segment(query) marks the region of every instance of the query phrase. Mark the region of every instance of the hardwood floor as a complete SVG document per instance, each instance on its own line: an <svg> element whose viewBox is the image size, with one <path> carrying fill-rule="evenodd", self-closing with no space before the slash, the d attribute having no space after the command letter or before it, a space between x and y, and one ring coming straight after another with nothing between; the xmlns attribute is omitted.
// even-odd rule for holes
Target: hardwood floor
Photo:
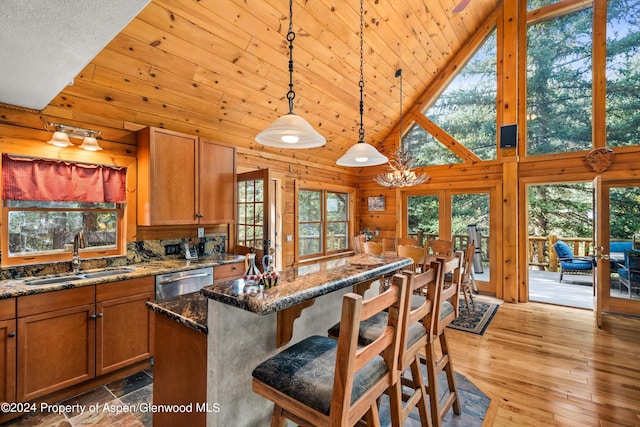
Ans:
<svg viewBox="0 0 640 427"><path fill-rule="evenodd" d="M483 426L640 426L640 319L607 315L602 329L596 328L593 311L536 303L521 304L502 304L484 335L480 336L449 329L447 333L456 369L493 399Z"/></svg>

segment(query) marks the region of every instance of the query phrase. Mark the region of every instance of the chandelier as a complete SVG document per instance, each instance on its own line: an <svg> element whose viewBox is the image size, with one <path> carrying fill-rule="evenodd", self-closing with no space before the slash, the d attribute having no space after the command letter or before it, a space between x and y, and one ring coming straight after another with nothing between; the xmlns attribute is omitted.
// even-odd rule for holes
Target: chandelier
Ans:
<svg viewBox="0 0 640 427"><path fill-rule="evenodd" d="M392 156L388 163L390 168L389 172L381 174L374 178L375 182L384 187L393 188L405 187L418 185L428 181L429 177L425 174L418 174L411 170L413 166L413 159L404 147L402 136L402 121L403 117L402 108L402 69L397 69L395 76L400 78L400 103L399 136L399 148Z"/></svg>

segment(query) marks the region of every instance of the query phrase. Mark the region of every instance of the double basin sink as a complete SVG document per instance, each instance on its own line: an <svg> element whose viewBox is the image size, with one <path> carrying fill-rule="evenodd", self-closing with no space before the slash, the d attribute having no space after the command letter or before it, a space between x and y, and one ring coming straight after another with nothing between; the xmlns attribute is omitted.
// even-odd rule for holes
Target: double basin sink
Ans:
<svg viewBox="0 0 640 427"><path fill-rule="evenodd" d="M32 285L30 286L64 283L72 281L99 278L125 274L133 272L135 269L128 267L122 267L120 268L115 268L79 273L68 274L32 279L28 279L23 282L26 285Z"/></svg>

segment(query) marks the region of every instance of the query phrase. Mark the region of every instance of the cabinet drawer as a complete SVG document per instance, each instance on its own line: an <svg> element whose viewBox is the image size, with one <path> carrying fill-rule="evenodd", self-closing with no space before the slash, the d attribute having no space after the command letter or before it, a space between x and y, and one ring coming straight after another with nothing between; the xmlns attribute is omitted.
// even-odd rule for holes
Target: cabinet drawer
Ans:
<svg viewBox="0 0 640 427"><path fill-rule="evenodd" d="M10 298L6 299L0 300L0 320L6 320L11 319L16 317L16 298Z"/></svg>
<svg viewBox="0 0 640 427"><path fill-rule="evenodd" d="M23 296L17 298L17 311L18 317L22 317L42 313L88 304L94 304L95 298L95 285L42 293L33 295Z"/></svg>
<svg viewBox="0 0 640 427"><path fill-rule="evenodd" d="M112 299L119 298L146 293L155 293L155 277L152 276L123 280L115 282L98 285L96 285L96 302L100 302Z"/></svg>
<svg viewBox="0 0 640 427"><path fill-rule="evenodd" d="M219 265L214 267L214 281L219 281L223 279L231 280L236 278L240 278L244 272L244 260L236 263Z"/></svg>

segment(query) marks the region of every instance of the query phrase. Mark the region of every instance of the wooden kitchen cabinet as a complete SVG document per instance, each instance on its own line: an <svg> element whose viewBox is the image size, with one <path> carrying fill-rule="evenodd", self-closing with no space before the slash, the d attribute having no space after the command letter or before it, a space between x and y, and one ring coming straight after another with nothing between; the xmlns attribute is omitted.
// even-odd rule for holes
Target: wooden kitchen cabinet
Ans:
<svg viewBox="0 0 640 427"><path fill-rule="evenodd" d="M95 322L92 318L95 314L95 286L89 286L78 288L51 292L21 297L17 299L18 328L17 371L17 401L27 401L88 380L95 376Z"/></svg>
<svg viewBox="0 0 640 427"><path fill-rule="evenodd" d="M151 312L146 306L146 302L154 299L155 278L151 276L103 284L17 297L17 401L27 401L50 394L143 361L153 356L153 325Z"/></svg>
<svg viewBox="0 0 640 427"><path fill-rule="evenodd" d="M149 127L139 131L137 140L138 152L138 184L137 193L138 225L159 225L218 224L235 222L236 154L235 148L216 144L212 141L181 133L158 128Z"/></svg>
<svg viewBox="0 0 640 427"><path fill-rule="evenodd" d="M3 387L0 387L0 402L14 402L16 398L16 313L15 298L0 300L0 383Z"/></svg>
<svg viewBox="0 0 640 427"><path fill-rule="evenodd" d="M96 286L96 311L97 315L96 330L96 376L102 375L153 357L153 320L152 312L146 306L146 302L154 300L155 282L154 276L120 281Z"/></svg>

